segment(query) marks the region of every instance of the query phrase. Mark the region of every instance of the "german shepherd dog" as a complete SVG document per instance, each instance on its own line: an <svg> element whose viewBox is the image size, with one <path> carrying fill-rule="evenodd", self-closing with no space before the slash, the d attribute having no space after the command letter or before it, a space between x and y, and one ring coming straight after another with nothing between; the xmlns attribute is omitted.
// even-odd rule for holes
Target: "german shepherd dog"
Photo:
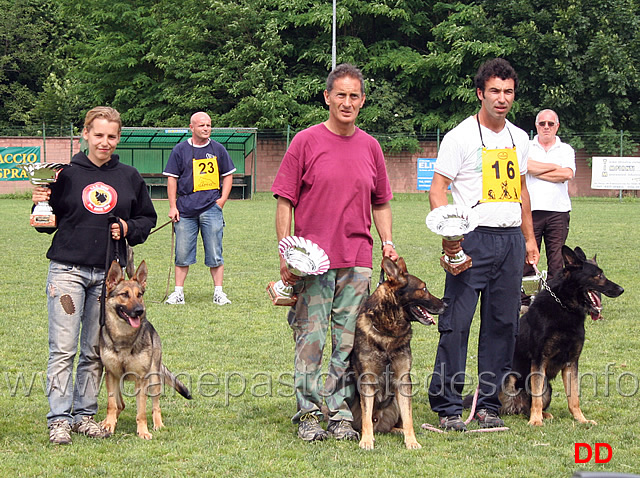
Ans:
<svg viewBox="0 0 640 478"><path fill-rule="evenodd" d="M520 319L513 361L513 369L504 382L500 396L502 406L500 414L529 414L529 425L543 426L543 419L554 418L545 411L551 402L552 391L549 381L561 373L570 412L579 423L597 424L585 418L579 406L578 373L578 363L585 339L584 323L587 314L596 311L599 318L600 304L599 295L603 294L609 297L617 297L624 292L623 288L606 278L595 257L589 261L580 247L573 249L563 245L564 269L560 275L551 280L549 286L537 294L528 310Z"/></svg>
<svg viewBox="0 0 640 478"><path fill-rule="evenodd" d="M355 429L363 431L359 447L369 450L374 449L374 432L403 432L407 449L421 448L414 434L411 400L412 386L410 375L412 360L410 342L412 335L411 322L417 321L425 325L434 324L433 314L441 314L445 309L445 304L439 299L430 294L424 282L415 276L408 274L405 262L401 257L396 263L385 257L381 263L387 278L365 302L357 318L354 346L351 358L351 365L355 373L358 395L352 407Z"/></svg>
<svg viewBox="0 0 640 478"><path fill-rule="evenodd" d="M105 321L100 334L100 356L106 372L106 384L108 395L107 414L101 425L113 433L119 416L125 406L122 395L121 384L122 380L134 380L137 406L137 433L139 437L149 440L153 437L147 427L146 404L148 395L152 396L152 414L154 430L163 427L159 398L163 384L170 385L185 398L192 399L188 389L162 363L161 341L158 334L146 317L146 311L143 296L146 287L147 273L146 263L142 261L131 280L125 280L121 266L114 260L105 278L106 284Z"/></svg>

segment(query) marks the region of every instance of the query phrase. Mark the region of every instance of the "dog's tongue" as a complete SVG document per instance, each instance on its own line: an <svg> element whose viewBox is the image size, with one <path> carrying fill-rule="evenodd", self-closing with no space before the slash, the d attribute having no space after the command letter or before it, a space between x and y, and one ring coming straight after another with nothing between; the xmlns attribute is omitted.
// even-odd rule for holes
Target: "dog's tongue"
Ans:
<svg viewBox="0 0 640 478"><path fill-rule="evenodd" d="M592 302L592 306L590 310L590 314L593 321L603 319L601 312L602 309L600 297L596 294L592 292L589 292L589 295Z"/></svg>
<svg viewBox="0 0 640 478"><path fill-rule="evenodd" d="M141 322L140 317L132 317L128 316L128 321L130 325L134 328L139 328Z"/></svg>

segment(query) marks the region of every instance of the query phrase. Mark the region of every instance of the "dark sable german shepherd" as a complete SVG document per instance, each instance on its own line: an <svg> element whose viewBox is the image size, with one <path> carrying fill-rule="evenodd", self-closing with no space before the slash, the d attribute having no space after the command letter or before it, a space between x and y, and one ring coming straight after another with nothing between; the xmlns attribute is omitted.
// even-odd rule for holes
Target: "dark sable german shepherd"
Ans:
<svg viewBox="0 0 640 478"><path fill-rule="evenodd" d="M147 268L144 261L140 264L131 280L125 280L121 266L114 260L105 278L107 295L105 309L105 323L101 330L100 339L100 355L106 374L106 384L108 395L107 414L101 425L113 433L120 413L125 407L120 386L122 380L134 380L137 406L137 435L144 439L153 438L147 427L146 404L148 395L152 395L152 414L154 430L163 427L159 399L163 384L170 385L184 397L188 399L192 398L188 389L161 362L161 342L158 334L146 318L146 311L143 299L147 277Z"/></svg>
<svg viewBox="0 0 640 478"><path fill-rule="evenodd" d="M585 339L584 323L587 314L600 309L599 293L614 298L625 292L623 288L607 279L594 258L588 261L580 246L573 249L563 245L562 252L565 266L560 276L553 279L548 286L550 290L544 289L536 295L527 312L520 318L519 329L513 360L513 371L504 382L500 398L502 405L501 414L529 414L529 425L542 426L543 418L550 419L552 415L544 411L550 404L552 391L549 381L561 372L570 412L579 423L597 423L585 418L579 406L578 373L578 362Z"/></svg>
<svg viewBox="0 0 640 478"><path fill-rule="evenodd" d="M385 257L381 264L388 277L366 301L357 318L354 346L351 361L357 384L359 395L353 405L354 428L363 430L359 447L370 450L374 448L374 432L402 431L404 435L406 447L410 449L421 448L414 434L411 401L412 387L410 374L412 359L410 344L412 335L411 322L416 321L426 325L435 323L431 314L441 314L446 307L442 301L429 293L424 282L408 273L404 260L399 258L397 264Z"/></svg>

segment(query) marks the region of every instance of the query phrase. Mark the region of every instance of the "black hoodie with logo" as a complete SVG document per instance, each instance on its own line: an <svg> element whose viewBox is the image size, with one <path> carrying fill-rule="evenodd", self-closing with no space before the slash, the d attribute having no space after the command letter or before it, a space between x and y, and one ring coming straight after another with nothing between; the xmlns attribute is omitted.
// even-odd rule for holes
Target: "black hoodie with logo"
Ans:
<svg viewBox="0 0 640 478"><path fill-rule="evenodd" d="M39 232L55 233L50 247L47 253L47 258L62 263L101 268L105 267L110 225L109 218L115 216L127 222L128 229L126 241L131 247L145 241L151 230L156 224L157 216L145 183L137 170L131 166L120 163L118 155L113 155L109 161L100 167L92 163L85 153L81 152L73 156L71 163L60 170L55 183L51 184L51 197L49 202L57 219L57 229L37 228ZM126 257L120 262L125 265Z"/></svg>

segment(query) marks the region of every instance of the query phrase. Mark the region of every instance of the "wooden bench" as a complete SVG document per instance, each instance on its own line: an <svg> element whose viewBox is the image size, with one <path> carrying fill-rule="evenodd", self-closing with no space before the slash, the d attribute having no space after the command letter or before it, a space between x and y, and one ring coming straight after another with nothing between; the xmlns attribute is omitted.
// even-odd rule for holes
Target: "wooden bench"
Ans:
<svg viewBox="0 0 640 478"><path fill-rule="evenodd" d="M168 199L167 190L167 176L161 173L143 173L141 175L145 181L148 188L149 194L152 199Z"/></svg>
<svg viewBox="0 0 640 478"><path fill-rule="evenodd" d="M148 188L150 197L153 199L168 199L167 190L167 176L161 173L143 173L142 176ZM229 198L234 198L237 196L242 199L247 199L246 191L249 187L249 198L251 193L250 187L251 177L240 174L234 174L233 177L232 191ZM233 194L238 190L240 194Z"/></svg>

